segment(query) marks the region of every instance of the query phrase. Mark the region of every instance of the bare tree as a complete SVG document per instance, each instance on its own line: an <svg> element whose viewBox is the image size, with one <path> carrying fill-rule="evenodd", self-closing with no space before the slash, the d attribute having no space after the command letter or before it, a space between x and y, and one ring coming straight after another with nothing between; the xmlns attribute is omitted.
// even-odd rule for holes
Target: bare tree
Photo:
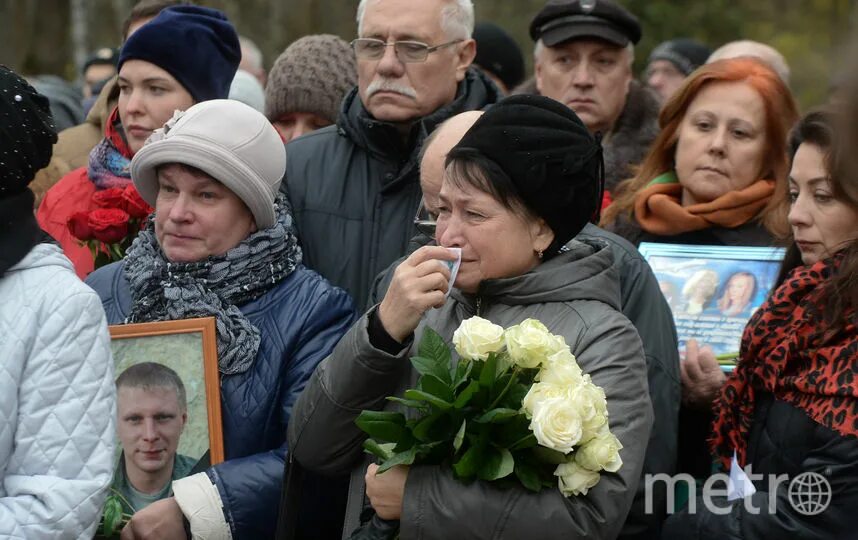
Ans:
<svg viewBox="0 0 858 540"><path fill-rule="evenodd" d="M89 20L88 11L89 3L84 0L71 0L70 4L71 16L71 36L73 57L77 73L80 73L88 55L89 49Z"/></svg>

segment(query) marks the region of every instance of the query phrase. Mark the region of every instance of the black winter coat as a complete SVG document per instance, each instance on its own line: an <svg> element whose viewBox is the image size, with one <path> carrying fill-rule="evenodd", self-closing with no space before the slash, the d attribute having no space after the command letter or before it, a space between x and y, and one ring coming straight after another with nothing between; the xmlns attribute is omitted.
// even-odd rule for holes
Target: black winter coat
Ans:
<svg viewBox="0 0 858 540"><path fill-rule="evenodd" d="M699 493L694 515L688 507L666 520L662 538L666 540L767 540L771 539L810 540L858 539L858 438L844 436L812 420L803 410L764 394L758 398L748 441L748 460L754 475L762 474L764 479L754 482L757 491L745 501L740 500L729 503L723 497L715 502L720 508L730 508L729 514L721 515L706 511ZM804 510L813 510L812 505L802 506L801 490L795 485L791 488L791 482L802 473L815 473L823 476L832 489L827 509L816 515L805 515L796 509L793 504ZM823 488L823 497L806 499L805 503L815 501L822 503L826 501ZM778 475L788 476L774 485L769 479ZM761 510L756 514L748 511L745 506ZM776 512L769 512L770 502L774 504Z"/></svg>
<svg viewBox="0 0 858 540"><path fill-rule="evenodd" d="M418 155L424 140L440 123L461 112L482 109L501 98L497 86L476 70L470 69L460 84L454 101L415 123L405 142L394 124L374 120L364 107L355 88L344 99L337 125L324 128L290 142L287 146L287 169L281 188L289 194L306 265L351 294L358 306L365 304L375 277L390 264L405 253L414 231L413 221L421 196L419 184Z"/></svg>

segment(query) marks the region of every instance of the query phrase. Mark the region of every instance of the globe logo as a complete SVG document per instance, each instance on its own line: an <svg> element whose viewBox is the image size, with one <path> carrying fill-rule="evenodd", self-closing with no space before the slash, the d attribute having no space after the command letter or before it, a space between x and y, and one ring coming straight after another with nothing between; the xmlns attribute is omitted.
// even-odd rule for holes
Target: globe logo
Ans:
<svg viewBox="0 0 858 540"><path fill-rule="evenodd" d="M806 472L798 475L790 482L788 490L789 501L794 510L806 516L813 516L824 512L830 504L832 496L832 487L826 478L820 474L812 472Z"/></svg>

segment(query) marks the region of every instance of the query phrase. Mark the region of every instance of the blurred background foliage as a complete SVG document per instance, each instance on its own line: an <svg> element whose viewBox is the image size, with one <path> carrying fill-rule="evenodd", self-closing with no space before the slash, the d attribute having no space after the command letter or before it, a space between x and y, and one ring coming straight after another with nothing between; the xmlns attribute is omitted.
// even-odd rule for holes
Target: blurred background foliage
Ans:
<svg viewBox="0 0 858 540"><path fill-rule="evenodd" d="M661 41L677 37L693 37L714 48L734 39L753 39L771 44L786 56L792 71L791 85L804 109L824 101L832 77L840 60L841 46L855 21L857 0L620 0L623 4L641 19L645 35L637 50L636 70L640 73L645 67L649 51ZM121 22L135 2L131 0L0 0L0 62L28 75L51 73L73 80L78 77L79 67L90 52L102 46L118 46ZM224 9L241 33L253 39L263 51L267 69L287 44L304 35L314 33L335 33L350 41L356 34L354 15L358 0L199 0L195 3ZM475 0L477 19L494 21L508 30L519 41L530 69L532 44L528 34L529 22L545 0Z"/></svg>

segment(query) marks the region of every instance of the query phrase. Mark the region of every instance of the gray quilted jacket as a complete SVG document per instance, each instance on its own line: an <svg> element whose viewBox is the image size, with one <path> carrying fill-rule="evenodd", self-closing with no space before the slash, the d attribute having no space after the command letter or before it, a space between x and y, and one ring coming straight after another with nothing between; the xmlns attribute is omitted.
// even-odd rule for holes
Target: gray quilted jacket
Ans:
<svg viewBox="0 0 858 540"><path fill-rule="evenodd" d="M507 328L529 317L542 321L553 333L563 335L584 371L606 391L611 429L624 445L621 455L624 465L617 474L604 473L599 484L585 496L565 499L556 488L533 493L520 488L502 489L480 481L467 485L456 481L447 469L435 466L412 466L406 483L401 524L401 539L577 539L614 539L620 531L637 487L653 419L647 384L646 364L637 331L619 311L620 297L618 280L610 248L573 241L571 251L546 262L521 277L484 281L476 297L454 291L444 307L427 313L414 335L416 344L425 326L432 327L449 341L462 320L477 314ZM294 457L305 467L321 473L336 474L353 471L344 528L346 538L357 525L364 498L363 475L367 464L360 446L365 436L353 423L362 409L394 408L384 397L399 394L415 384L416 376L407 359L414 353L409 347L394 357L371 346L367 332L366 315L342 339L330 357L320 364L295 406L288 437Z"/></svg>
<svg viewBox="0 0 858 540"><path fill-rule="evenodd" d="M38 244L26 257L0 277L0 538L33 540L91 538L97 525L113 472L115 400L112 357L106 320L99 297L78 279L70 262L55 244Z"/></svg>

